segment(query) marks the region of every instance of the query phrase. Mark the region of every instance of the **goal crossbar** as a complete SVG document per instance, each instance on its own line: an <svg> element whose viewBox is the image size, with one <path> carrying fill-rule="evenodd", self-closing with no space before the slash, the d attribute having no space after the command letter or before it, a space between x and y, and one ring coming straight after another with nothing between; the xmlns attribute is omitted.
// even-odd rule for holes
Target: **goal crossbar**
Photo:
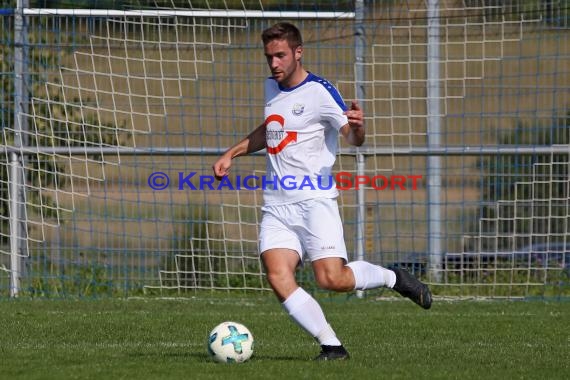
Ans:
<svg viewBox="0 0 570 380"><path fill-rule="evenodd" d="M279 18L302 19L351 19L355 17L355 12L313 11L274 11L252 10L144 10L123 10L101 9L70 9L48 8L24 8L23 15L29 16L56 15L61 16L96 17L132 17L136 16L145 17L171 17L175 16L190 17L215 18L264 18L268 19Z"/></svg>

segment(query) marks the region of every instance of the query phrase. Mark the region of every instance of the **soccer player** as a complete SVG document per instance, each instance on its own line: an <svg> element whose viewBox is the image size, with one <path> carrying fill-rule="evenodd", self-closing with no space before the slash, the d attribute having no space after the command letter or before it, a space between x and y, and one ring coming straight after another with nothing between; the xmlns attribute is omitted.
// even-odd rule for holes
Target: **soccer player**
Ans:
<svg viewBox="0 0 570 380"><path fill-rule="evenodd" d="M267 171L259 241L261 256L269 283L278 299L293 320L320 343L321 351L316 360L331 360L346 359L350 356L329 324L318 302L296 283L295 270L307 257L311 263L318 286L327 290L344 292L385 287L393 289L425 309L430 309L432 300L430 288L400 268L389 269L363 261L348 262L341 220L337 204L338 190L326 182L332 180L331 172L337 153L339 132L351 145L361 146L365 139L363 112L356 101L348 108L333 85L326 80L304 69L302 64L303 44L298 28L290 23L280 22L262 32L262 38L265 56L272 76L265 80L265 110L264 121L244 139L227 150L213 165L214 176L219 179L228 175L233 158L266 148ZM304 184L293 189L290 183Z"/></svg>

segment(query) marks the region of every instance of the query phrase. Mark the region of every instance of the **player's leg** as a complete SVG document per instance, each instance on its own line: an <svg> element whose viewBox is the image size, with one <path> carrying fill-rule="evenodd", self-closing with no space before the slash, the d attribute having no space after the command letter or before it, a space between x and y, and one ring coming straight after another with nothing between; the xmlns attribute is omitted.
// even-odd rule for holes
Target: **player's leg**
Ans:
<svg viewBox="0 0 570 380"><path fill-rule="evenodd" d="M337 257L315 259L312 264L317 284L323 289L340 292L346 292L358 289L371 289L381 287L387 287L392 288L396 281L396 276L393 271L364 261L357 261L347 264L344 259Z"/></svg>
<svg viewBox="0 0 570 380"><path fill-rule="evenodd" d="M261 256L262 261L264 266L267 279L276 296L281 303L285 302L299 287L295 278L295 272L300 260L299 254L295 251L291 249L274 248L264 251Z"/></svg>
<svg viewBox="0 0 570 380"><path fill-rule="evenodd" d="M301 327L319 342L323 351L316 359L322 360L343 359L348 358L348 354L327 321L322 309L316 300L296 283L295 276L295 270L301 258L295 250L277 248L264 251L261 256L268 280L274 292L291 318ZM325 353L326 349L330 351Z"/></svg>
<svg viewBox="0 0 570 380"><path fill-rule="evenodd" d="M317 283L321 288L334 291L343 292L355 290L364 290L382 287L392 288L403 296L407 297L423 308L430 309L432 300L429 287L418 280L406 271L398 268L390 269L364 261L354 261L345 265L344 260L335 257L318 259L312 262L314 272Z"/></svg>
<svg viewBox="0 0 570 380"><path fill-rule="evenodd" d="M307 253L312 263L318 285L325 289L336 291L364 290L385 287L393 289L422 307L426 309L430 309L432 300L429 287L421 282L404 270L400 269L389 269L363 261L354 261L347 264L347 257L343 229L337 202L333 199L320 199L314 201L308 206L304 237L306 241Z"/></svg>
<svg viewBox="0 0 570 380"><path fill-rule="evenodd" d="M305 242L308 257L311 261L318 285L322 288L335 291L349 291L362 288L375 288L383 286L393 287L396 281L396 276L394 272L388 269L362 261L346 264L348 262L343 227L336 199L318 199L311 202L307 209L304 234L302 238Z"/></svg>
<svg viewBox="0 0 570 380"><path fill-rule="evenodd" d="M284 308L293 320L313 337L322 345L327 345L343 347L328 323L320 306L316 300L296 283L295 274L296 268L302 261L303 248L298 236L291 226L298 225L303 213L296 205L284 206L264 207L260 231L260 242L261 258L264 265L268 280L274 292Z"/></svg>

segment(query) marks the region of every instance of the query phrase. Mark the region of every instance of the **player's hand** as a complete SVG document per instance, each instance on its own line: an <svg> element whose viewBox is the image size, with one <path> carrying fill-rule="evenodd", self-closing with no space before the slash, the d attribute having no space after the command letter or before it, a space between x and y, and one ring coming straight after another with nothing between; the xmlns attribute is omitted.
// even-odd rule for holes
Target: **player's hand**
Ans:
<svg viewBox="0 0 570 380"><path fill-rule="evenodd" d="M212 168L213 168L214 175L217 180L221 180L224 177L228 175L230 170L231 164L231 157L224 155L223 155L215 162Z"/></svg>
<svg viewBox="0 0 570 380"><path fill-rule="evenodd" d="M349 109L343 113L348 117L348 122L351 128L356 129L363 127L364 123L364 117L363 112L359 105L357 101L352 101Z"/></svg>

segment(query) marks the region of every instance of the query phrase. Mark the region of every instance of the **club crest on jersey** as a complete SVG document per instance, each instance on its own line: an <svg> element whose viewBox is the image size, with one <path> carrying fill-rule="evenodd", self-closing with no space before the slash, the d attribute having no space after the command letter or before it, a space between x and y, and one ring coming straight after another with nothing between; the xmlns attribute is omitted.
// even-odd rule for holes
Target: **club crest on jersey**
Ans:
<svg viewBox="0 0 570 380"><path fill-rule="evenodd" d="M302 115L304 111L305 106L304 104L294 103L292 111L293 115L298 116Z"/></svg>

